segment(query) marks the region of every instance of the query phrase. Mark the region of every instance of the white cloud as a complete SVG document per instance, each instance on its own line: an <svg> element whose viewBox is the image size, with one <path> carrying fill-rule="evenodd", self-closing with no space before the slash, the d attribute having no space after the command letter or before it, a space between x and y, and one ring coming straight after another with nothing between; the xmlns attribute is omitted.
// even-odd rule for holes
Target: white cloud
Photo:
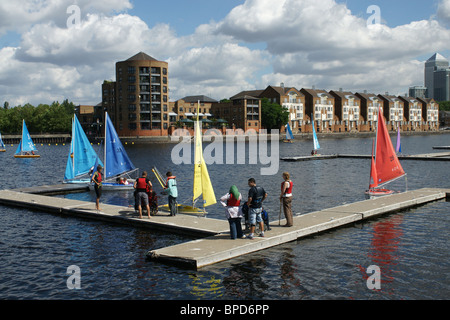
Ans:
<svg viewBox="0 0 450 320"><path fill-rule="evenodd" d="M75 103L96 104L101 100L101 84L104 79L115 80L115 63L143 51L157 59L169 62L170 100L188 95L205 94L217 99L231 96L242 90L259 89L284 82L286 86L323 88L329 90L343 88L349 90L402 93L410 86L423 84L423 61L418 61L417 57L431 55L435 52L447 50L450 39L450 30L441 22L450 21L450 0L440 0L436 19L416 21L393 28L383 24L368 27L364 18L352 14L346 5L332 0L249 0L233 9L222 21L201 25L190 35L179 36L171 24L161 23L150 28L141 18L125 13L133 6L129 0L96 1L80 0L76 2L81 10L81 23L71 28L66 27L67 7L73 4L73 0L21 0L21 7L10 1L1 1L0 6L0 34L11 30L22 33L21 43L17 48L4 48L0 50L0 85L3 99L15 103L46 103L67 98Z"/></svg>
<svg viewBox="0 0 450 320"><path fill-rule="evenodd" d="M16 1L0 1L0 21L3 21L0 25L0 35L8 31L14 31L25 32L31 25L50 22L54 23L61 28L67 25L67 19L72 15L67 13L67 8L75 4L80 8L80 13L83 18L89 13L107 14L111 13L120 12L127 9L131 9L132 5L129 0L98 0L94 1L86 0L79 0L75 1L71 0L20 0Z"/></svg>
<svg viewBox="0 0 450 320"><path fill-rule="evenodd" d="M437 13L438 18L450 25L450 0L441 0L439 3Z"/></svg>
<svg viewBox="0 0 450 320"><path fill-rule="evenodd" d="M248 0L243 4L236 7L218 24L217 32L231 36L238 40L249 42L266 42L268 51L273 55L273 75L267 75L264 79L275 79L275 84L284 81L285 85L310 87L314 85L332 90L341 87L359 88L366 84L368 89L380 89L385 86L385 91L404 91L408 86L423 84L423 64L416 57L447 49L450 41L450 31L434 20L415 21L393 28L383 24L368 26L366 20L352 14L345 4L339 4L334 0L282 0L275 2L268 0ZM440 7L441 15L445 12L450 0L443 0ZM295 82L286 81L281 78L290 79Z"/></svg>
<svg viewBox="0 0 450 320"><path fill-rule="evenodd" d="M230 43L226 43L221 45L215 46L190 49L183 54L168 60L171 74L171 98L180 98L187 95L206 94L211 94L218 99L226 98L236 93L236 90L245 90L252 86L255 74L260 68L268 64L267 57L265 53L258 50L250 50L249 48ZM206 90L201 89L203 86Z"/></svg>

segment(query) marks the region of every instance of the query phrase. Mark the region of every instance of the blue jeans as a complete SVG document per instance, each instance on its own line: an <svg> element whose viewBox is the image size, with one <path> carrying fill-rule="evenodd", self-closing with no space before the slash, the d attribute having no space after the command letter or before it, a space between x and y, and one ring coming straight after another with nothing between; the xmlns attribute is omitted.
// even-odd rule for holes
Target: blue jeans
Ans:
<svg viewBox="0 0 450 320"><path fill-rule="evenodd" d="M256 226L256 223L259 223L263 221L261 216L262 208L251 208L250 206L249 211L249 224L255 226Z"/></svg>
<svg viewBox="0 0 450 320"><path fill-rule="evenodd" d="M241 218L229 218L228 220L230 227L230 237L231 239L242 238L243 236L242 228L241 223Z"/></svg>
<svg viewBox="0 0 450 320"><path fill-rule="evenodd" d="M170 211L170 215L173 216L175 216L177 212L177 210L176 197L173 197L169 195L168 198L168 203Z"/></svg>

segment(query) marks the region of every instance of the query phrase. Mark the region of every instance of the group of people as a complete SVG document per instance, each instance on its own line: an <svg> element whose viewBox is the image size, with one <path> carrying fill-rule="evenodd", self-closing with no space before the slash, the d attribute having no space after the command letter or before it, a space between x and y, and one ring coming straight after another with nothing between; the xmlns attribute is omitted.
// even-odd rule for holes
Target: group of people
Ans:
<svg viewBox="0 0 450 320"><path fill-rule="evenodd" d="M139 212L139 215L142 220L142 204L146 207L149 220L152 212L157 212L157 203L156 201L157 197L152 185L151 181L147 177L147 173L148 172L144 171L141 177L135 180L134 186L136 190L136 201ZM178 195L176 176L173 176L169 170L166 174L167 179L166 179L164 187L168 192L168 199L170 214L171 216L175 216L177 212L177 208L176 199ZM156 210L151 209L152 204L154 207L156 204Z"/></svg>
<svg viewBox="0 0 450 320"><path fill-rule="evenodd" d="M151 212L157 212L157 198L156 194L153 190L152 182L147 178L147 171L143 171L141 177L136 179L134 183L135 195L135 201L140 218L142 219L142 207L143 205L147 210L149 220L151 216ZM176 200L178 193L176 181L176 178L170 171L166 173L167 179L164 188L168 190L169 207L171 216L175 216L177 211ZM103 167L98 164L96 171L92 174L91 182L94 183L94 188L96 195L96 210L101 211L99 204L102 191L102 183L103 179L102 175ZM121 184L127 184L129 183L121 177L118 183ZM153 204L153 210L150 210Z"/></svg>
<svg viewBox="0 0 450 320"><path fill-rule="evenodd" d="M248 183L249 188L247 201L241 205L243 198L237 187L234 185L230 187L229 192L220 198L221 203L226 209L226 214L230 227L230 239L243 238L253 239L255 235L256 224L259 223L260 232L259 236L264 238L264 220L262 216L263 208L263 203L268 195L262 186L257 186L254 178L249 178ZM147 209L148 217L150 220L151 214L149 195L154 201L156 198L156 194L153 190L152 182L147 178L147 172L143 171L142 176L134 181L135 195L135 199L140 218L142 219L142 205ZM288 172L282 172L283 182L281 183L280 204L280 212L282 205L286 221L285 227L293 227L292 198L293 183ZM168 203L171 216L175 216L177 212L177 205L176 200L178 196L176 177L169 170L166 174L166 179L164 187L168 192ZM94 184L94 188L97 197L96 202L96 209L100 211L99 204L99 200L101 195L102 181L102 167L100 164L92 176L91 180ZM244 206L248 208L248 221L250 228L248 236L244 236L241 221L244 215Z"/></svg>
<svg viewBox="0 0 450 320"><path fill-rule="evenodd" d="M262 203L266 199L268 195L264 188L256 185L256 182L254 178L249 178L248 183L249 188L247 201L241 207L242 196L237 187L234 185L230 187L229 192L220 198L221 203L226 209L226 214L230 227L230 239L244 238L253 239L255 235L256 223L259 223L260 232L259 236L264 238L264 218L262 217L263 207ZM281 183L280 206L282 205L286 221L285 227L293 227L292 198L293 183L290 179L290 174L285 171L282 175L284 181ZM244 237L241 220L244 215L243 207L248 207L248 222L250 227L249 234Z"/></svg>

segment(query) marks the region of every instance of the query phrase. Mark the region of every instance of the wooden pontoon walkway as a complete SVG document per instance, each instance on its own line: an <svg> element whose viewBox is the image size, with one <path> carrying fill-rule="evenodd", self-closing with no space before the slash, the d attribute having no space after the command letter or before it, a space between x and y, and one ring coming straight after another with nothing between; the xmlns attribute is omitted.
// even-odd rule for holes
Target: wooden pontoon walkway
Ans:
<svg viewBox="0 0 450 320"><path fill-rule="evenodd" d="M366 159L370 159L372 155L350 154L337 154L333 155L306 156L283 157L279 158L284 161L301 161L316 160L320 160L340 158L349 158ZM433 161L450 161L450 152L442 152L438 153L432 153L412 155L398 155L398 159L403 160L410 160Z"/></svg>
<svg viewBox="0 0 450 320"><path fill-rule="evenodd" d="M271 230L266 232L264 238L256 237L252 240L246 239L231 240L228 233L221 234L206 238L151 251L147 254L150 258L175 264L183 265L196 269L219 262L285 243L297 240L297 239L360 221L377 216L446 198L450 194L450 190L434 189L422 189L406 192L371 200L367 200L324 210L301 215L294 217L294 227L282 227L285 221L281 220L281 226L273 222L274 218L272 216Z"/></svg>
<svg viewBox="0 0 450 320"><path fill-rule="evenodd" d="M194 236L207 237L168 247L150 251L146 256L157 261L173 263L195 269L285 243L301 238L384 214L389 213L446 198L450 195L450 190L428 188L391 195L372 200L367 200L300 215L294 217L294 226L289 228L279 226L275 216L271 217L271 230L266 232L264 238L256 237L252 240L246 239L229 240L229 226L227 220L213 219L179 214L173 218L165 213L147 218L139 219L138 214L131 208L120 206L101 204L102 211L98 212L93 202L89 202L42 195L60 193L64 189L69 192L80 191L80 187L64 185L58 185L14 190L0 190L0 204L57 214L67 215L149 228L164 232L180 233ZM282 219L281 226L286 222Z"/></svg>

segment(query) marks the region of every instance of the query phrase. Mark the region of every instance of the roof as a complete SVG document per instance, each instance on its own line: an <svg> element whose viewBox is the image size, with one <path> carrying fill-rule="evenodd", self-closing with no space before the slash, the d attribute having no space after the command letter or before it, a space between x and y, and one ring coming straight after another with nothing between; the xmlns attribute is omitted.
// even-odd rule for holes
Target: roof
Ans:
<svg viewBox="0 0 450 320"><path fill-rule="evenodd" d="M260 94L265 90L252 90L248 91L243 91L231 97L230 96L230 100L241 99L261 99L259 98Z"/></svg>
<svg viewBox="0 0 450 320"><path fill-rule="evenodd" d="M336 91L332 90L330 93L334 95L338 96L342 99L348 99L352 98L356 100L360 100L360 98L351 92L341 91Z"/></svg>
<svg viewBox="0 0 450 320"><path fill-rule="evenodd" d="M444 61L448 62L448 60L440 54L439 53L435 53L434 55L427 60L427 62L438 61Z"/></svg>
<svg viewBox="0 0 450 320"><path fill-rule="evenodd" d="M182 100L183 100L186 102L199 102L197 101L203 102L207 102L214 103L218 102L218 101L211 98L207 96L203 95L196 95L192 96L187 96L181 99Z"/></svg>
<svg viewBox="0 0 450 320"><path fill-rule="evenodd" d="M139 52L139 53L133 56L126 60L129 61L139 61L146 60L157 61L156 59L150 56L143 52Z"/></svg>
<svg viewBox="0 0 450 320"><path fill-rule="evenodd" d="M324 90L316 89L308 89L304 88L300 90L308 93L310 95L314 97L320 97L325 95L326 96L329 98L335 99L333 98L335 97Z"/></svg>

